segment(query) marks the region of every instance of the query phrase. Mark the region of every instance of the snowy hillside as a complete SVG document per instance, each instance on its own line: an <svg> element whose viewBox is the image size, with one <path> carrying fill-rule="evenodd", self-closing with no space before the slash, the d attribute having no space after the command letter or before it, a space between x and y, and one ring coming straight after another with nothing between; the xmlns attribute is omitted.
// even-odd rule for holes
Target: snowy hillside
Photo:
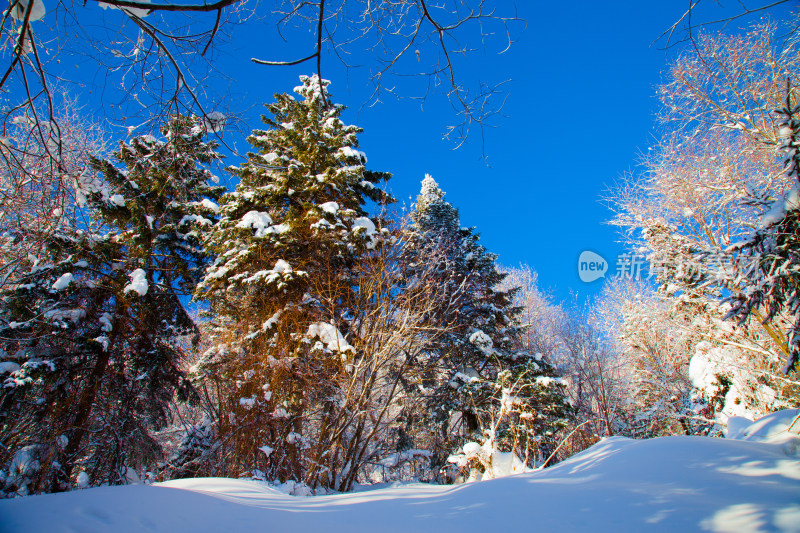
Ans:
<svg viewBox="0 0 800 533"><path fill-rule="evenodd" d="M260 531L279 532L444 532L529 531L706 531L729 532L770 531L800 532L800 464L796 429L785 431L798 411L783 411L736 431L737 440L679 436L637 441L623 438L607 438L583 453L543 471L457 486L405 485L347 494L315 497L292 497L254 481L208 478L177 480L150 486L103 487L61 494L25 497L0 502L0 529L10 532L111 531L120 533L146 531L175 533L186 532Z"/></svg>

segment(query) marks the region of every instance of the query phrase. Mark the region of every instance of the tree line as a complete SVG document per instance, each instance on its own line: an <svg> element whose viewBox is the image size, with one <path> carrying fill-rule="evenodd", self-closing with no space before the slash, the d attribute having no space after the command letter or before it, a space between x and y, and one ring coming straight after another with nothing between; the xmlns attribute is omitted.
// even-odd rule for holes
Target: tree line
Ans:
<svg viewBox="0 0 800 533"><path fill-rule="evenodd" d="M778 25L762 22L736 34L704 35L674 61L659 89L659 139L641 160L640 171L611 188L607 198L630 249L647 257L655 280L611 279L592 305L557 305L539 290L535 273L529 267L505 268L482 246L476 229L461 227L458 211L428 175L409 214L396 208L386 186L392 175L367 169L367 156L358 149L359 128L345 124L323 78L305 75L293 95L279 93L267 108L265 128L251 131L246 159L224 170L238 181L234 191L220 186L214 173L222 159L210 134L220 125L206 117L174 114L155 135L136 136L112 149L68 108L60 120L58 173L50 162L55 149L39 131L48 125L21 117L0 144L3 183L0 255L0 483L5 496L152 479L211 475L248 477L292 485L297 494L350 490L358 483L404 479L444 482L490 478L553 464L607 436L720 435L732 417L756 417L798 404L798 132L796 39Z"/></svg>
<svg viewBox="0 0 800 533"><path fill-rule="evenodd" d="M246 161L227 170L240 180L234 191L224 191L209 168L219 158L214 143L202 140L209 130L198 117L174 116L161 130L161 139L147 134L121 143L108 160L88 155L88 166L77 175L71 192L82 217L43 213L57 220L33 233L27 221L37 219L39 204L20 214L18 232L9 227L2 244L8 268L2 288L3 389L0 409L5 491L10 494L64 490L76 484L80 473L90 484L125 483L135 471L160 470L160 476L215 474L233 476L256 472L271 480L300 483L312 490L347 490L376 470L398 470L410 462L425 461L434 479L457 475L447 458L473 439L491 450L515 454L530 467L543 461L554 448L554 434L571 415L564 385L549 362L522 349L513 289L501 289L496 256L483 249L474 230L460 227L458 213L432 178L426 178L412 216L402 219L388 212L393 199L383 188L390 174L366 170L366 156L357 149L360 129L341 122L342 106L332 103L327 80L303 76L295 97L279 93L263 119L269 129L253 131ZM166 457L155 433L176 422L175 399L206 418L191 426L174 457ZM203 308L199 319L185 311L190 296ZM26 191L50 202L53 190Z"/></svg>

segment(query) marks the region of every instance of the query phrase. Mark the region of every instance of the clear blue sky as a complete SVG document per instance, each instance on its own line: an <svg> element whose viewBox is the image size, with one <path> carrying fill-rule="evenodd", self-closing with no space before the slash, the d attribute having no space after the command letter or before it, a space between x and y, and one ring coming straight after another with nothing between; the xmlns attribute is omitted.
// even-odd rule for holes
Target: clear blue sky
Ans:
<svg viewBox="0 0 800 533"><path fill-rule="evenodd" d="M453 151L453 143L442 139L444 128L456 119L442 95L432 95L421 108L419 101L386 99L376 106L362 107L370 95L366 69L345 69L328 53L323 60L323 76L331 80L334 100L350 107L342 119L365 129L360 139L371 169L393 172L392 192L410 205L425 174L430 173L447 193L447 199L460 210L462 225L476 227L484 245L506 265L528 264L539 273L540 286L558 301L568 300L573 292L583 298L598 293L603 280L587 284L578 279L577 260L582 250L594 250L612 263L622 251L615 229L607 224L612 214L600 199L609 186L625 172L636 171L636 158L653 140L657 103L654 89L677 50L664 51L655 41L686 10L686 0L666 0L661 2L576 0L570 3L517 1L517 15L528 22L525 29L518 25L514 34L517 43L500 56L495 42L457 64L458 74L466 82L510 80L504 114L483 132L488 163L482 158L483 142L477 129L464 147ZM215 82L213 88L225 96L206 108L245 109L246 130L260 127L261 103L273 101L273 92L289 92L298 82L297 75L314 71L313 63L295 67L255 66L249 58L293 59L313 52L312 35L290 30L286 44L277 39L272 26L249 24L236 29L234 39L211 52L218 67L229 74L228 82ZM92 17L120 20L120 11L103 11L91 4L85 8ZM103 73L94 75L95 85L106 97L112 86ZM408 94L419 90L419 79L402 81L397 91ZM499 14L514 14L512 1L495 0ZM372 54L350 56L352 64L374 65ZM228 131L225 138L246 152L247 144ZM78 96L101 107L97 92ZM733 5L722 13L735 13L739 6ZM76 62L77 73L86 67ZM226 164L238 164L233 157Z"/></svg>
<svg viewBox="0 0 800 533"><path fill-rule="evenodd" d="M457 150L441 137L445 127L455 119L444 99L433 97L421 108L418 102L390 100L369 108L360 108L367 96L364 71L345 72L330 60L323 68L323 76L332 80L333 99L350 107L343 120L364 127L360 145L369 157L369 168L393 172L391 187L396 196L410 204L425 173L430 173L447 193L447 199L460 210L462 225L477 227L483 244L506 265L528 264L539 273L540 286L559 300L568 300L572 291L582 298L599 292L602 280L586 285L577 276L577 259L582 250L591 249L612 262L621 251L615 229L605 223L612 215L601 201L604 190L623 173L634 168L638 153L645 150L652 137L656 104L653 91L671 55L651 43L683 13L685 1L648 2L634 1L608 2L581 1L564 4L556 2L518 2L519 16L527 20L527 29L516 33L517 42L504 54L476 52L458 73L467 79L511 80L507 87L509 93L502 117L493 121L495 127L484 131L488 165L483 161L480 131L474 131L469 143ZM309 68L250 67L239 79L255 100L272 92L290 90L296 83L297 73L308 72Z"/></svg>

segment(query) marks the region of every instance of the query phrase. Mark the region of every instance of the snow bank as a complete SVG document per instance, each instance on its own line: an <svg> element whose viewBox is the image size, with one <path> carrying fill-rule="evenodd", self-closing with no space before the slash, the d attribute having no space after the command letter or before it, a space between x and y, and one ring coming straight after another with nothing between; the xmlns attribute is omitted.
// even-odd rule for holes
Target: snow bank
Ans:
<svg viewBox="0 0 800 533"><path fill-rule="evenodd" d="M49 532L72 531L125 533L147 531L174 533L209 531L243 532L270 531L382 532L415 532L558 531L572 532L677 531L747 532L752 531L800 532L800 461L788 457L779 446L755 441L679 436L639 441L620 438L605 439L580 455L547 469L489 481L455 486L396 485L365 492L313 497L293 497L255 481L209 478L178 480L149 486L139 485L109 487L0 501L1 528L6 531ZM768 434L778 421L759 421Z"/></svg>
<svg viewBox="0 0 800 533"><path fill-rule="evenodd" d="M775 445L779 446L787 455L800 458L800 409L788 409L773 413L753 422L745 418L735 417L728 420L727 438Z"/></svg>

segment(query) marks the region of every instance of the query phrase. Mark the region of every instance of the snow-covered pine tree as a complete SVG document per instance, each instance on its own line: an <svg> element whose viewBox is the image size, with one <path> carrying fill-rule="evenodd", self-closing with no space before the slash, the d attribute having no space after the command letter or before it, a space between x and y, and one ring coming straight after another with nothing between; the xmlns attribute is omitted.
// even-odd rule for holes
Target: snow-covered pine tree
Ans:
<svg viewBox="0 0 800 533"><path fill-rule="evenodd" d="M145 135L120 146L113 158L126 167L118 168L110 161L95 159L91 162L97 174L80 176L76 199L86 205L93 218L92 231L49 235L46 256L30 258L29 272L2 291L2 333L6 375L0 395L0 413L4 464L10 464L4 480L7 494L67 489L76 474L93 484L126 482L132 468L143 467L158 460L161 451L149 432L167 421L168 410L176 391L184 398L194 393L180 366L185 344L197 329L178 298L192 289L205 261L198 232L215 222L216 200L222 189L207 182L214 178L202 164L218 159L212 146L202 141L203 130L194 118L176 117L162 129L166 142Z"/></svg>
<svg viewBox="0 0 800 533"><path fill-rule="evenodd" d="M458 466L462 475L472 480L489 479L523 472L532 467L543 467L553 463L553 455L557 450L559 435L574 414L566 393L567 382L557 375L556 369L540 354L531 355L523 352L498 360L499 371L490 378L471 379L459 387L456 405L472 407L480 423L480 432L462 436L462 445L447 460Z"/></svg>
<svg viewBox="0 0 800 533"><path fill-rule="evenodd" d="M544 453L548 436L552 437L564 424L564 419L570 413L563 384L556 376L554 368L540 357L515 350L515 343L522 330L516 318L521 309L513 307L514 290L502 290L499 286L505 277L496 267L497 256L486 251L473 229L460 227L458 211L444 199L444 193L430 176L426 176L412 216L414 223L408 239L408 283L413 283L421 264L431 257L441 261L434 275L447 295L431 317L431 331L437 332L426 347L427 357L420 359L422 382L413 385L425 391L427 411L417 423L423 429L419 439L432 448L439 466L443 466L445 458L468 439L487 443L495 450L520 452L531 464Z"/></svg>
<svg viewBox="0 0 800 533"><path fill-rule="evenodd" d="M478 237L471 228L460 228L458 210L444 199L444 193L430 175L426 175L411 216L414 223L409 238L409 278L414 281L417 269L432 257L440 261L436 271L437 283L445 287L450 297L444 301L432 320L444 334L431 335L430 359L423 364L424 385L431 393L428 398L428 407L439 428L439 442L432 443L437 450L436 456L442 461L454 446L452 439L458 441L461 435L479 430L479 420L471 406L459 406L461 399L455 391L468 380L492 376L496 369L487 359L495 350L511 350L510 336L503 330L513 326L505 311L513 295L492 291L493 287L502 280L502 275L495 268L496 256L487 252L478 242ZM489 342L486 352L482 351L480 341ZM461 412L459 418L451 420L453 410ZM496 341L505 344L501 347L492 345ZM427 426L431 420L425 420L422 426ZM457 427L449 427L454 422Z"/></svg>
<svg viewBox="0 0 800 533"><path fill-rule="evenodd" d="M147 280L156 284L174 296L191 295L204 274L207 258L202 242L204 233L214 225L219 208L216 202L226 189L208 167L221 159L215 142L203 142L206 130L201 119L193 116L175 116L160 130L166 140L159 140L150 135L136 137L128 144L121 143L113 158L124 165L124 169L117 168L112 161L93 159L93 168L103 175L105 182L116 194L96 205L103 223L119 229L121 235L115 241L122 244L128 257L146 271ZM168 308L184 310L175 298Z"/></svg>
<svg viewBox="0 0 800 533"><path fill-rule="evenodd" d="M787 80L786 99L785 106L775 112L780 121L779 133L782 143L781 148L785 154L784 173L788 188L784 196L768 205L763 199L753 199L768 208L761 219L762 226L743 244L732 248L736 256L736 277L734 282L742 291L729 298L733 305L727 317L744 321L752 314L762 314L762 323L779 322L786 324L787 333L785 374L800 370L800 104L792 103L792 84Z"/></svg>
<svg viewBox="0 0 800 533"><path fill-rule="evenodd" d="M293 90L302 98L297 100L288 94L275 94L276 102L267 106L272 117L261 117L270 129L254 130L248 141L255 149L241 167L229 169L240 181L236 190L221 197L221 219L206 243L217 258L199 286L195 298L208 301L218 327L212 346L195 367L196 376L216 382L220 389L217 424L231 474L237 475L255 468L263 469L270 479L303 481L328 486L335 485L334 456L325 452L328 439L342 437L328 434L327 422L338 408L342 392L336 385L338 376L345 373L355 354L351 342L359 333L350 329L357 282L352 276L352 267L377 244L376 220L367 217L365 206L368 200L385 205L391 198L377 186L389 175L365 170L366 156L357 150L359 127L346 125L339 118L345 107L332 103L326 88L330 83L315 76L301 76L302 84ZM322 478L306 479L310 471L323 465Z"/></svg>
<svg viewBox="0 0 800 533"><path fill-rule="evenodd" d="M216 473L213 466L217 463L216 452L220 445L220 441L216 438L214 421L206 416L196 424L190 424L185 427L181 440L172 454L166 461L162 468L161 474L168 478L176 479L194 477L213 477Z"/></svg>

